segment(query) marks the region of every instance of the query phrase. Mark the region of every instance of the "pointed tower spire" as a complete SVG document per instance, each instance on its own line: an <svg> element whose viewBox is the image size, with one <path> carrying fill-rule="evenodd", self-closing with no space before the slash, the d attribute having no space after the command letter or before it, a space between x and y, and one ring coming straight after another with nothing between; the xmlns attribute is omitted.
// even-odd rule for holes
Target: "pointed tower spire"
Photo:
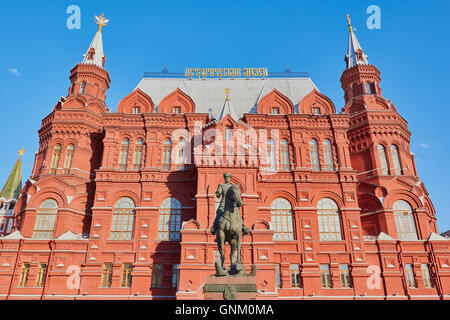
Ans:
<svg viewBox="0 0 450 320"><path fill-rule="evenodd" d="M21 162L21 158L25 151L22 147L19 151L19 158L16 163L10 175L0 193L0 198L8 199L18 199L20 195L22 189L22 185Z"/></svg>
<svg viewBox="0 0 450 320"><path fill-rule="evenodd" d="M225 92L226 96L224 104L219 113L217 119L217 121L221 121L227 114L231 116L233 119L237 121L238 120L238 116L237 114L231 106L229 99L229 95L230 89L226 87Z"/></svg>
<svg viewBox="0 0 450 320"><path fill-rule="evenodd" d="M362 108L369 103L368 101L362 102L357 106L350 107L347 104L354 99L359 97L364 100L368 100L370 96L376 95L381 97L380 80L381 82L380 71L373 65L368 63L367 57L364 53L354 33L349 16L347 13L347 19L349 32L348 45L348 53L345 55L346 67L340 79L342 87L344 91L344 99L346 104L345 108L346 112L353 112Z"/></svg>
<svg viewBox="0 0 450 320"><path fill-rule="evenodd" d="M87 104L92 111L100 113L104 112L106 109L105 103L106 95L111 80L107 71L104 67L105 59L103 51L102 35L101 31L108 21L103 15L95 16L96 23L98 27L97 31L81 63L77 64L71 71L70 79L71 83L68 96L62 107L65 108L83 107ZM79 99L98 99L96 103L88 103L84 101L80 103ZM83 97L76 98L79 94Z"/></svg>
<svg viewBox="0 0 450 320"><path fill-rule="evenodd" d="M101 68L105 67L104 66L105 58L103 51L103 46L101 28L106 25L109 20L105 19L103 13L99 17L95 15L96 23L98 25L98 29L86 53L83 57L82 64L93 64Z"/></svg>
<svg viewBox="0 0 450 320"><path fill-rule="evenodd" d="M347 18L349 31L348 50L345 59L347 66L347 70L357 65L368 65L367 55L365 55L360 45L352 28L351 22L348 13Z"/></svg>

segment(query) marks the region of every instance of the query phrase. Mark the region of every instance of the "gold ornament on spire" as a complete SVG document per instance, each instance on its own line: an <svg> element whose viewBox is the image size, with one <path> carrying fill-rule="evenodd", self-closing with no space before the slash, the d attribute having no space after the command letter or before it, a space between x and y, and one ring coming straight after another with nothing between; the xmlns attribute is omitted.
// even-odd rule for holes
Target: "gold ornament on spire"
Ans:
<svg viewBox="0 0 450 320"><path fill-rule="evenodd" d="M352 30L351 21L350 22L349 14L346 15L347 18L349 31L351 34Z"/></svg>
<svg viewBox="0 0 450 320"><path fill-rule="evenodd" d="M19 157L22 157L25 152L24 148L23 147L17 152L19 153Z"/></svg>
<svg viewBox="0 0 450 320"><path fill-rule="evenodd" d="M101 17L95 16L96 24L98 24L99 28L98 26L98 31L100 32L102 27L107 25L106 24L110 21L104 17L103 13L99 16Z"/></svg>
<svg viewBox="0 0 450 320"><path fill-rule="evenodd" d="M226 99L228 102L229 98L228 96L230 92L230 89L228 88L225 89Z"/></svg>

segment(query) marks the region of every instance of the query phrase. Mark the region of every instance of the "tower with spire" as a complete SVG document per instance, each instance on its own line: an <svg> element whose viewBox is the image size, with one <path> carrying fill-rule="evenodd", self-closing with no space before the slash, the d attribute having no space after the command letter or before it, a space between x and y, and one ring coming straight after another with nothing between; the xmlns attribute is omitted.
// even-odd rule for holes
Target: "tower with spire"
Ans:
<svg viewBox="0 0 450 320"><path fill-rule="evenodd" d="M225 99L224 103L221 109L220 110L216 120L219 122L223 119L228 115L234 119L235 121L239 118L237 114L230 104L229 93L230 93L230 89L226 88L225 91L226 96Z"/></svg>
<svg viewBox="0 0 450 320"><path fill-rule="evenodd" d="M109 20L105 19L102 13L100 17L96 16L96 23L99 25L97 31L86 52L83 56L81 63L77 64L71 71L70 79L71 83L68 95L61 105L62 108L86 108L97 113L103 113L106 109L105 100L107 91L111 80L108 73L104 68L106 59L103 51L102 28Z"/></svg>
<svg viewBox="0 0 450 320"><path fill-rule="evenodd" d="M366 95L374 95L381 96L381 89L379 84L381 80L380 75L380 71L373 65L368 62L367 56L364 52L358 40L352 27L349 15L347 13L348 28L349 32L348 37L348 46L347 53L345 56L346 68L341 77L341 84L344 91L344 99L346 104L345 109L346 113L356 112L359 107L363 106L370 97ZM348 104L358 98L360 98L361 103L352 105L351 109Z"/></svg>
<svg viewBox="0 0 450 320"><path fill-rule="evenodd" d="M392 210L385 209L386 199L397 193L413 191L421 195L421 208L417 212L418 220L422 230L422 237L426 237L430 231L437 232L436 219L434 215L434 210L424 185L419 178L416 169L413 155L410 149L410 139L411 133L408 129L407 122L397 111L391 101L382 97L380 85L380 72L374 65L370 64L356 36L351 24L349 16L347 14L348 28L348 49L345 57L346 67L341 77L341 84L344 91L345 104L343 112L350 115L350 125L347 135L351 158L352 167L358 171L359 184L358 189L358 196L363 215L361 219L363 227L368 234L383 232L392 235L397 234ZM369 214L374 211L378 213Z"/></svg>
<svg viewBox="0 0 450 320"><path fill-rule="evenodd" d="M14 211L22 190L22 180L21 163L21 159L25 151L22 147L19 151L19 157L11 172L0 193L0 235L6 235L10 233L13 225Z"/></svg>
<svg viewBox="0 0 450 320"><path fill-rule="evenodd" d="M42 125L39 131L39 148L36 155L31 177L26 183L24 188L27 197L46 189L62 192L58 206L63 222L56 225L53 236L56 237L68 230L76 234L88 234L90 227L90 206L93 202L95 187L95 170L100 167L103 150L103 114L108 111L105 102L106 92L109 87L110 78L105 66L105 56L103 51L102 34L102 29L108 21L103 15L95 17L98 28L86 52L79 63L71 70L70 80L71 84L68 95L58 101L51 113L42 121ZM36 220L36 211L29 202L20 211L17 222L23 235L29 237L33 235L35 224L30 221Z"/></svg>

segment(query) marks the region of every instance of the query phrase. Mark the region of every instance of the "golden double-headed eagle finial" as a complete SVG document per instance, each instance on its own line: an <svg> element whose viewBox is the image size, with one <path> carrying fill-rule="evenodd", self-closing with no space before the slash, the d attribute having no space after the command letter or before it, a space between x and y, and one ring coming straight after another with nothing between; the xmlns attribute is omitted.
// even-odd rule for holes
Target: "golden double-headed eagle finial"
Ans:
<svg viewBox="0 0 450 320"><path fill-rule="evenodd" d="M229 100L229 96L228 96L230 92L230 89L228 88L225 89L226 98L227 102Z"/></svg>
<svg viewBox="0 0 450 320"><path fill-rule="evenodd" d="M346 15L348 23L349 32L352 32L352 28L351 23L349 16L349 14Z"/></svg>
<svg viewBox="0 0 450 320"><path fill-rule="evenodd" d="M103 13L99 16L95 16L96 24L98 24L98 31L101 31L101 28L107 24L110 21L104 17Z"/></svg>
<svg viewBox="0 0 450 320"><path fill-rule="evenodd" d="M23 147L18 151L19 157L22 157L25 152L25 150Z"/></svg>

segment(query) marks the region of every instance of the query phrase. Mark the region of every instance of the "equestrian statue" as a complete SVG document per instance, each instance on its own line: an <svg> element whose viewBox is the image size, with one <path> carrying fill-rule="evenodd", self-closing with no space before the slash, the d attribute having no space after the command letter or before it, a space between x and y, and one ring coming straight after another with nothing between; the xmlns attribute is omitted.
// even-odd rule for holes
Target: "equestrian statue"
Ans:
<svg viewBox="0 0 450 320"><path fill-rule="evenodd" d="M216 260L215 266L217 276L236 275L245 275L244 267L241 263L241 248L242 236L250 233L250 229L244 225L240 210L243 204L240 191L239 186L230 182L231 178L231 173L224 173L224 178L225 182L218 185L216 192L216 197L221 198L220 204L217 210L215 220L211 229L211 233L216 236L216 241L218 245L221 261L220 265ZM231 265L228 271L224 268L225 260L225 243L229 243L231 248L230 253L230 261ZM257 270L255 265L252 271L251 275Z"/></svg>

